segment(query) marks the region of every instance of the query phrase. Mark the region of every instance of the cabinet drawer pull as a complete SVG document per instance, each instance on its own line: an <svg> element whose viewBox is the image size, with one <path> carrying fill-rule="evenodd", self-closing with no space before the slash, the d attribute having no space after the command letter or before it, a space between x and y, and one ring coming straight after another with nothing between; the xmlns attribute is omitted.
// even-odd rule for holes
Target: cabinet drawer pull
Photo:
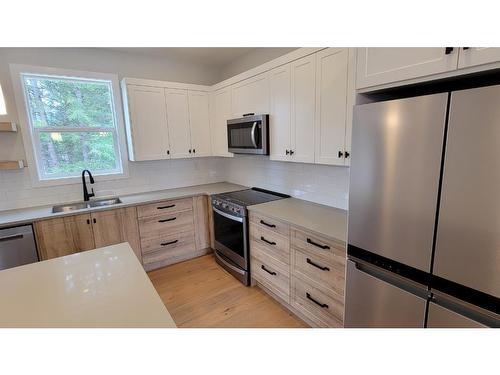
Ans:
<svg viewBox="0 0 500 375"><path fill-rule="evenodd" d="M265 242L271 245L276 245L276 242L267 240L267 239L262 236L261 235L260 239Z"/></svg>
<svg viewBox="0 0 500 375"><path fill-rule="evenodd" d="M162 223L171 221L176 220L176 217L173 217L173 218L158 220L159 223Z"/></svg>
<svg viewBox="0 0 500 375"><path fill-rule="evenodd" d="M312 297L311 296L307 291L306 294L307 299L308 299L316 304L322 308L327 308L329 307L328 304L321 303Z"/></svg>
<svg viewBox="0 0 500 375"><path fill-rule="evenodd" d="M445 55L448 55L452 53L454 49L453 47L446 47L445 50Z"/></svg>
<svg viewBox="0 0 500 375"><path fill-rule="evenodd" d="M318 247L322 249L330 249L330 246L326 245L322 245L317 243L313 241L309 238L307 238L307 243L308 243L317 247Z"/></svg>
<svg viewBox="0 0 500 375"><path fill-rule="evenodd" d="M321 270L326 271L330 271L330 268L325 266L321 266L313 262L310 258L306 258L307 263Z"/></svg>
<svg viewBox="0 0 500 375"><path fill-rule="evenodd" d="M171 208L175 207L175 204L170 205L157 207L158 210Z"/></svg>
<svg viewBox="0 0 500 375"><path fill-rule="evenodd" d="M272 224L270 224L262 220L260 220L260 223L271 228L276 228L276 225Z"/></svg>
<svg viewBox="0 0 500 375"><path fill-rule="evenodd" d="M166 246L177 243L178 241L179 240L175 240L167 242L166 242L159 244L162 246Z"/></svg>
<svg viewBox="0 0 500 375"><path fill-rule="evenodd" d="M268 270L264 265L261 265L261 269L262 269L268 273L274 276L277 275L276 272Z"/></svg>

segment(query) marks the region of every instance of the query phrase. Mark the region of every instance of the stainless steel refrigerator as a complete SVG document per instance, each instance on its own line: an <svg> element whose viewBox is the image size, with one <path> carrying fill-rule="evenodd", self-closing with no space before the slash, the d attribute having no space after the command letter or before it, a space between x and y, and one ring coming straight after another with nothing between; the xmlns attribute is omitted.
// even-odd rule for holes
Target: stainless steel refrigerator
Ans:
<svg viewBox="0 0 500 375"><path fill-rule="evenodd" d="M354 115L349 206L347 279L345 327L500 327L500 86L485 87L374 103L357 106Z"/></svg>

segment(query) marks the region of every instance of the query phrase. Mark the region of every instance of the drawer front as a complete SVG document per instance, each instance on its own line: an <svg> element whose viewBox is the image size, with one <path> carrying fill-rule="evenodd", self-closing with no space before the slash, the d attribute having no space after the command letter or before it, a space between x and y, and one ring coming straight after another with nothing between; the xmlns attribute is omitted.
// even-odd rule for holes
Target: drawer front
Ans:
<svg viewBox="0 0 500 375"><path fill-rule="evenodd" d="M288 266L260 252L259 253L251 257L251 272L252 276L256 281L261 283L289 304L290 288L290 283L289 270Z"/></svg>
<svg viewBox="0 0 500 375"><path fill-rule="evenodd" d="M185 198L181 199L165 201L156 203L138 206L137 211L139 218L159 215L163 215L176 212L188 210L192 209L192 198Z"/></svg>
<svg viewBox="0 0 500 375"><path fill-rule="evenodd" d="M324 289L313 286L293 276L292 279L292 306L299 310L320 326L335 327L342 327L343 323L344 303L343 298L335 294Z"/></svg>
<svg viewBox="0 0 500 375"><path fill-rule="evenodd" d="M335 256L333 260L327 260L327 258L319 257L313 255L297 249L292 249L293 259L293 269L294 275L320 287L322 286L332 290L341 296L344 296L345 282L345 267L346 263L345 258Z"/></svg>
<svg viewBox="0 0 500 375"><path fill-rule="evenodd" d="M281 235L263 228L255 224L251 223L250 226L250 247L252 252L253 243L263 248L268 250L268 254L273 257L279 260L284 262L289 263L289 257L290 251L289 238L285 237Z"/></svg>
<svg viewBox="0 0 500 375"><path fill-rule="evenodd" d="M192 258L194 253L196 253L195 244L194 232L187 232L180 234L175 234L170 236L166 236L160 239L144 241L143 254L142 259L146 270L149 270L170 264L176 263L186 259ZM165 243L165 247L161 245Z"/></svg>
<svg viewBox="0 0 500 375"><path fill-rule="evenodd" d="M141 239L147 239L156 237L160 237L169 233L176 232L194 231L193 211L192 210L144 218L139 219L139 226Z"/></svg>
<svg viewBox="0 0 500 375"><path fill-rule="evenodd" d="M273 232L278 233L288 238L290 234L290 227L289 225L278 220L260 215L250 211L249 217L250 219L250 223L253 223Z"/></svg>
<svg viewBox="0 0 500 375"><path fill-rule="evenodd" d="M293 247L310 252L318 256L333 260L336 257L340 257L344 260L346 255L345 245L342 241L338 241L302 230L291 227L291 243Z"/></svg>

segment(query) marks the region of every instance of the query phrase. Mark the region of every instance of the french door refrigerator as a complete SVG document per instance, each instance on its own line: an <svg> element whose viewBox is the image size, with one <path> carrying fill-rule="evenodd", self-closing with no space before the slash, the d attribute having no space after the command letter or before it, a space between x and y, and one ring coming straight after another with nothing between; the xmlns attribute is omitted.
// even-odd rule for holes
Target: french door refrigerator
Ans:
<svg viewBox="0 0 500 375"><path fill-rule="evenodd" d="M360 105L355 108L352 147L348 235L348 253L345 327L500 327L500 85Z"/></svg>

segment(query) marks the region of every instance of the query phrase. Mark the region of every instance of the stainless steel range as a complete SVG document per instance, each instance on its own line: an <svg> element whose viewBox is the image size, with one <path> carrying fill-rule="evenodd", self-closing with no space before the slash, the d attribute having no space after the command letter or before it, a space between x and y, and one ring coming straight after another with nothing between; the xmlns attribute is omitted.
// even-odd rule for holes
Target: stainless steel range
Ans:
<svg viewBox="0 0 500 375"><path fill-rule="evenodd" d="M211 197L213 213L215 248L214 250L216 261L240 281L246 285L250 285L250 270L249 237L247 210L248 206L267 202L290 197L287 195L258 188L254 188L215 195Z"/></svg>

